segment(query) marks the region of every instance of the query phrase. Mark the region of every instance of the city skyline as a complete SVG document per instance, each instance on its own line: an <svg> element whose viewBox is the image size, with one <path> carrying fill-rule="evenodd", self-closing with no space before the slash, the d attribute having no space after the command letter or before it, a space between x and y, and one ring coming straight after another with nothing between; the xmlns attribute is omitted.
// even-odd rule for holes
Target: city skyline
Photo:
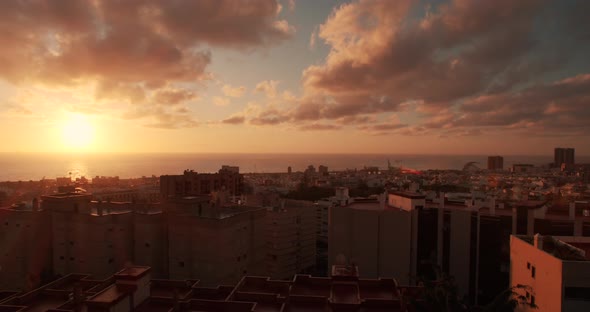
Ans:
<svg viewBox="0 0 590 312"><path fill-rule="evenodd" d="M580 156L590 155L590 147L581 144L590 138L590 116L585 102L590 88L590 65L585 57L590 51L587 12L589 3L584 1L397 1L331 1L262 0L258 1L136 2L83 1L77 2L7 1L0 4L0 31L8 35L0 37L0 129L7 134L0 152L53 153L140 153L163 152L198 153L317 153L551 155L553 147L572 146Z"/></svg>

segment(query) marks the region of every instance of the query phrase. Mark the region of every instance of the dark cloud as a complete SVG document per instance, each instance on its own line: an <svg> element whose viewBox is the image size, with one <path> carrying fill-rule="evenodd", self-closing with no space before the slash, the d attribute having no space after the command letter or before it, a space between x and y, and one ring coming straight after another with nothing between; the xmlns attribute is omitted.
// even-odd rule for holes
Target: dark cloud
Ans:
<svg viewBox="0 0 590 312"><path fill-rule="evenodd" d="M237 116L232 116L223 120L222 121L223 124L233 124L231 125L243 124L245 121L245 117L240 115L235 115Z"/></svg>
<svg viewBox="0 0 590 312"><path fill-rule="evenodd" d="M196 94L190 90L182 89L161 89L156 91L153 97L154 101L158 104L171 105L177 105L193 99L197 98Z"/></svg>
<svg viewBox="0 0 590 312"><path fill-rule="evenodd" d="M342 128L342 126L333 124L327 124L311 123L313 124L308 124L299 126L298 129L304 131L319 131L334 130L338 130Z"/></svg>
<svg viewBox="0 0 590 312"><path fill-rule="evenodd" d="M587 60L573 72L570 62L584 51L590 54L590 45L581 39L588 35L587 23L575 5L543 0L526 0L514 2L510 0L484 1L453 0L446 2L438 2L419 16L418 1L376 1L354 1L335 8L316 34L332 49L323 63L310 66L303 72L304 95L296 100L296 104L279 110L275 107L249 114L251 123L257 125L286 123L301 124L323 124L354 125L357 129L373 134L395 133L409 135L473 136L494 131L511 131L540 135L557 132L588 135L589 110L583 108L589 103L587 75L571 76L589 71ZM377 116L400 111L413 114L413 122L379 122ZM572 77L552 83L556 76Z"/></svg>

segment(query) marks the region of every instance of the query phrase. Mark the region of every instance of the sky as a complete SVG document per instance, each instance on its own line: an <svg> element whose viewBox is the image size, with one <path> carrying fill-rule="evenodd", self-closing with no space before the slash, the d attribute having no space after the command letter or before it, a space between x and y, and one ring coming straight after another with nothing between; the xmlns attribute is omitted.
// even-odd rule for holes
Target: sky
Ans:
<svg viewBox="0 0 590 312"><path fill-rule="evenodd" d="M577 154L590 155L590 22L586 15L590 10L590 1L508 0L394 0L315 1L297 0L108 1L25 0L21 1L0 1L0 129L3 139L0 152L37 152L132 153L159 152L208 153L346 153L551 155L554 147L575 147Z"/></svg>

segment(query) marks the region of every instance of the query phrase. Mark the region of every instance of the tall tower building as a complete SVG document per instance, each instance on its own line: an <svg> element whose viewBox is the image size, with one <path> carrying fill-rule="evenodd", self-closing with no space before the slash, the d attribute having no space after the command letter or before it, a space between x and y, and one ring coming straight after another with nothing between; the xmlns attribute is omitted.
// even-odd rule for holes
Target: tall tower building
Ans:
<svg viewBox="0 0 590 312"><path fill-rule="evenodd" d="M559 148L559 147L554 149L554 165L557 167L561 167L562 164L571 165L575 164L575 149L573 148Z"/></svg>
<svg viewBox="0 0 590 312"><path fill-rule="evenodd" d="M488 170L503 170L503 157L501 156L489 156L488 159Z"/></svg>

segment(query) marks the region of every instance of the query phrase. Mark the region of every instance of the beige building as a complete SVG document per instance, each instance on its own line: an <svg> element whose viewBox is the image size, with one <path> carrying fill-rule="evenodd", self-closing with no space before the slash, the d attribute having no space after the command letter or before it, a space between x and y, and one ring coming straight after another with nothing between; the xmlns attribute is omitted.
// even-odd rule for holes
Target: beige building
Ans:
<svg viewBox="0 0 590 312"><path fill-rule="evenodd" d="M53 274L63 276L73 272L87 272L98 278L105 278L111 275L120 268L132 262L133 258L132 240L133 236L132 226L133 214L127 205L111 203L91 202L91 195L83 193L66 193L42 197L43 208L51 215L52 235Z"/></svg>
<svg viewBox="0 0 590 312"><path fill-rule="evenodd" d="M530 286L528 289L518 290L521 295L525 297L528 302L537 306L534 310L527 306L520 306L519 311L557 312L561 311L565 312L590 311L590 253L590 237L562 237L542 236L538 234L534 236L511 236L510 245L510 257L511 261L510 282L511 286L522 285Z"/></svg>
<svg viewBox="0 0 590 312"><path fill-rule="evenodd" d="M267 234L266 236L268 252L266 260L266 274L273 278L292 278L295 274L308 271L314 267L316 263L316 205L308 201L286 200L282 200L278 206L267 208L266 217Z"/></svg>
<svg viewBox="0 0 590 312"><path fill-rule="evenodd" d="M51 249L52 245L51 234L51 222L46 222L50 217L46 212L15 207L0 208L0 289L31 289L42 282L46 282L52 268Z"/></svg>
<svg viewBox="0 0 590 312"><path fill-rule="evenodd" d="M76 272L87 272L97 279L107 278L122 267L130 265L151 266L152 276L158 278L199 277L204 285L218 283L235 283L245 274L261 274L265 272L265 263L267 254L266 209L260 207L228 206L223 197L216 195L173 199L164 204L103 202L91 201L91 195L80 190L43 197L41 206L0 209L0 251L0 286L5 289L18 290L30 289L54 278Z"/></svg>
<svg viewBox="0 0 590 312"><path fill-rule="evenodd" d="M164 175L160 176L160 193L163 199L178 197L193 196L208 195L214 192L222 191L226 191L232 196L236 196L241 195L243 187L243 176L239 172L239 167L229 166L223 166L217 173L200 173L189 170L185 170L182 175Z"/></svg>
<svg viewBox="0 0 590 312"><path fill-rule="evenodd" d="M264 264L266 255L265 224L266 209L259 207L237 206L223 206L215 202L211 204L199 197L176 198L166 204L168 231L168 271L171 279L184 278L199 278L204 285L227 284L236 283L243 275L250 274L258 275L264 273Z"/></svg>
<svg viewBox="0 0 590 312"><path fill-rule="evenodd" d="M408 284L416 269L411 265L416 262L411 260L416 257L415 246L416 240L411 238L415 233L411 226L417 212L386 206L383 197L380 202L357 202L344 206L335 206L330 209L329 222L329 256L328 265L354 264L363 268L359 275L366 278L377 278L381 276L396 276L401 283Z"/></svg>

